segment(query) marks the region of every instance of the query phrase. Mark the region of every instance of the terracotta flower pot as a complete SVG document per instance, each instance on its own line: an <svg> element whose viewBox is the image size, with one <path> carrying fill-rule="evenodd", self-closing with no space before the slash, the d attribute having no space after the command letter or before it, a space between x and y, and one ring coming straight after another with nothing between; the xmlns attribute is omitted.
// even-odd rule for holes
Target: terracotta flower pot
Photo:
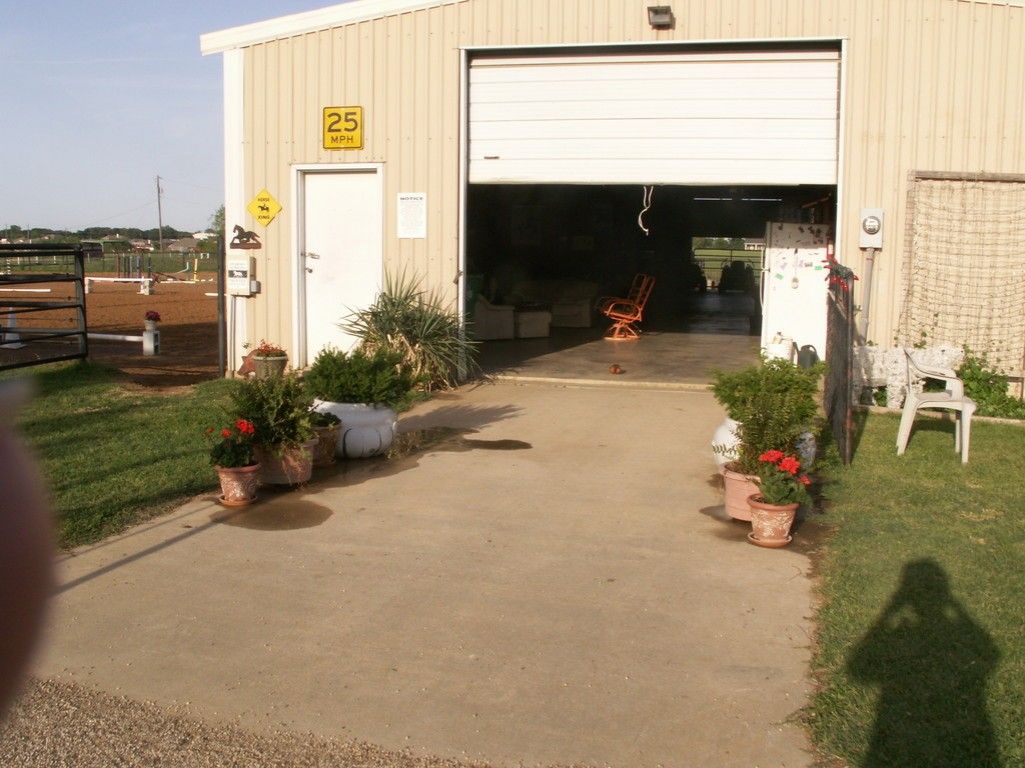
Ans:
<svg viewBox="0 0 1025 768"><path fill-rule="evenodd" d="M727 464L722 471L724 482L725 496L724 500L725 510L732 518L745 521L751 520L751 512L748 502L748 497L759 492L759 487L756 481L757 476L743 474L735 471Z"/></svg>
<svg viewBox="0 0 1025 768"><path fill-rule="evenodd" d="M749 539L754 544L767 547L783 547L791 541L790 530L794 521L799 504L795 502L787 505L779 505L769 504L761 500L760 494L756 493L748 497L747 502L750 509L752 529Z"/></svg>
<svg viewBox="0 0 1025 768"><path fill-rule="evenodd" d="M308 482L312 475L312 459L317 440L314 438L301 445L282 449L278 447L272 450L257 445L255 451L261 465L261 478L263 483L278 485L296 485Z"/></svg>
<svg viewBox="0 0 1025 768"><path fill-rule="evenodd" d="M334 465L337 445L341 429L341 423L320 427L313 427L318 441L314 449L313 462L313 467L322 467Z"/></svg>
<svg viewBox="0 0 1025 768"><path fill-rule="evenodd" d="M215 467L220 481L222 494L219 500L226 506L242 506L252 503L256 497L256 490L260 480L260 464L255 464L243 467Z"/></svg>

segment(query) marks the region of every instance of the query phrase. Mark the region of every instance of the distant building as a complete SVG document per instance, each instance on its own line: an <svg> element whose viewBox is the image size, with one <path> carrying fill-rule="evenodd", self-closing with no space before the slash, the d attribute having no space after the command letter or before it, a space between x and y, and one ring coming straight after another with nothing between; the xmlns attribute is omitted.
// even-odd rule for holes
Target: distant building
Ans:
<svg viewBox="0 0 1025 768"><path fill-rule="evenodd" d="M193 233L191 237L195 240L200 242L216 237L215 233L203 231L204 232L199 232Z"/></svg>
<svg viewBox="0 0 1025 768"><path fill-rule="evenodd" d="M132 251L137 253L154 251L154 246L150 240L138 239L134 239L129 242Z"/></svg>
<svg viewBox="0 0 1025 768"><path fill-rule="evenodd" d="M199 243L195 238L191 237L172 241L165 246L166 251L174 253L196 253L199 249Z"/></svg>

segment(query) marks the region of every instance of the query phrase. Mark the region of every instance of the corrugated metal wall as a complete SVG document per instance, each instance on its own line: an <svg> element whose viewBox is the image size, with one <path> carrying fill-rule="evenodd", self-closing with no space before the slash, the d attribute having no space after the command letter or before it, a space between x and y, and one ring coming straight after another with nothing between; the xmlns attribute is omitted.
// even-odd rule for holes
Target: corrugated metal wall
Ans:
<svg viewBox="0 0 1025 768"><path fill-rule="evenodd" d="M257 252L265 289L249 316L251 338L291 339L291 163L385 162L385 267L407 267L453 298L457 276L460 47L669 40L683 41L818 37L846 38L846 91L843 157L845 181L842 191L843 258L860 273L864 268L857 246L858 210L865 205L886 209L886 248L876 262L870 336L883 345L892 341L899 309L908 175L912 170L1025 173L1025 11L1020 4L966 0L674 0L674 30L654 31L647 25L646 0L465 0L456 4L410 12L245 48L245 181L248 196L266 186L287 208L266 230L264 251ZM359 103L365 107L366 139L363 151L327 151L320 149L322 106ZM427 191L430 227L426 242L395 239L395 194L401 191Z"/></svg>

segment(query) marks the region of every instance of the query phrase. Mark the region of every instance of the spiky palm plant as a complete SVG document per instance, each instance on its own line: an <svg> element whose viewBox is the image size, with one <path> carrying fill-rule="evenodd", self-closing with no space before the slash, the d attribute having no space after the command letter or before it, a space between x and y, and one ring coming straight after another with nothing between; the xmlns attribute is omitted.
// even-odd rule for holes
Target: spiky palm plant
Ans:
<svg viewBox="0 0 1025 768"><path fill-rule="evenodd" d="M476 375L481 371L476 361L478 343L468 339L460 326L458 314L447 307L436 293L422 290L418 279L408 278L404 273L398 276L387 275L381 292L372 307L354 313L341 325L344 330L360 337L364 348L371 353L379 349L385 349L400 354L404 363L426 391L454 387L459 379Z"/></svg>

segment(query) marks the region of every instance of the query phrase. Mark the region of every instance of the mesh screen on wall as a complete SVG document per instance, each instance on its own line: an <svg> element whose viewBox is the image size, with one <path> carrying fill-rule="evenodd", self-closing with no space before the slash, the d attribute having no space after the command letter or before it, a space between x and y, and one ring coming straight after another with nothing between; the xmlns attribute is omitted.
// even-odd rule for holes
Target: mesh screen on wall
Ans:
<svg viewBox="0 0 1025 768"><path fill-rule="evenodd" d="M1025 369L1025 181L1002 181L914 179L910 191L908 246L905 250L905 292L898 330L898 343L907 346L966 345L976 352L985 353L991 363L1009 373Z"/></svg>

